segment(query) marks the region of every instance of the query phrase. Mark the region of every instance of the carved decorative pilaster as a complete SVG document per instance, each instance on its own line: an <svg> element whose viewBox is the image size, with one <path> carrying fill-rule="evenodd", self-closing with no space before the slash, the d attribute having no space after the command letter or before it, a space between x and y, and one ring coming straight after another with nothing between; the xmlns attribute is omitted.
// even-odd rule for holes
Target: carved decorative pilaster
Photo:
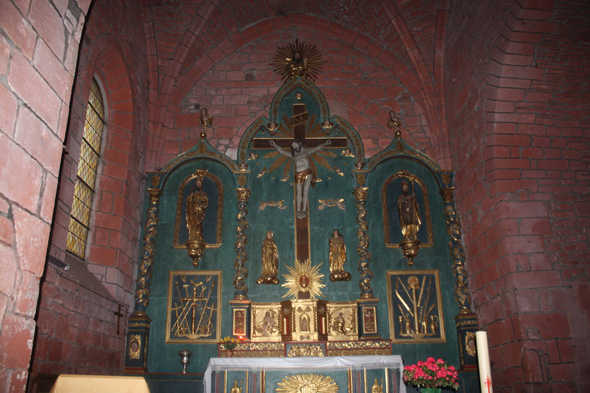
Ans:
<svg viewBox="0 0 590 393"><path fill-rule="evenodd" d="M465 255L463 246L461 240L462 233L461 226L456 210L453 194L454 187L442 187L441 192L444 203L444 213L446 220L446 225L447 233L450 237L449 247L451 256L453 260L452 270L455 278L455 299L459 306L461 314L472 314L471 305L472 299L467 287L469 279L465 266Z"/></svg>
<svg viewBox="0 0 590 393"><path fill-rule="evenodd" d="M149 298L151 290L152 268L153 268L155 249L155 241L157 234L157 226L159 219L158 215L159 211L159 201L161 194L161 189L152 188L148 188L150 195L149 207L146 214L146 221L144 227L144 233L140 264L135 297L135 315L145 315L145 311L149 303Z"/></svg>
<svg viewBox="0 0 590 393"><path fill-rule="evenodd" d="M357 220L359 227L357 231L357 235L359 242L357 249L360 258L358 267L360 275L359 285L361 290L360 298L373 298L373 289L371 285L373 274L372 270L370 269L371 255L368 249L370 241L368 233L368 223L366 219L367 213L365 206L369 188L367 187L355 187L353 193L356 201L357 211Z"/></svg>
<svg viewBox="0 0 590 393"><path fill-rule="evenodd" d="M234 248L236 253L236 257L234 263L235 272L233 284L235 289L234 299L248 299L247 295L248 289L246 282L248 275L248 270L246 266L247 254L245 248L247 241L246 230L248 226L247 215L248 211L247 207L249 198L251 194L250 190L247 188L238 188L237 191L238 211L237 218L238 224L236 230L236 235L237 239Z"/></svg>

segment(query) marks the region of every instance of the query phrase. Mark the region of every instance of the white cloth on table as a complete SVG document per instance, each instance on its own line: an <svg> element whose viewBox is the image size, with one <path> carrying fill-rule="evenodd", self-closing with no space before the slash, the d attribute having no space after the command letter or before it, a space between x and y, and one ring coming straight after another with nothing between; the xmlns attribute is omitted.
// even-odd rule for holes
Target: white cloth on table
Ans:
<svg viewBox="0 0 590 393"><path fill-rule="evenodd" d="M405 385L403 382L403 361L400 355L390 355L386 356L376 355L374 356L351 356L329 357L309 357L287 358L211 358L205 373L203 382L205 393L210 393L211 385L211 375L213 371L250 371L273 370L297 368L314 369L374 369L389 368L398 369L400 373L399 383L400 387L399 393L406 393Z"/></svg>

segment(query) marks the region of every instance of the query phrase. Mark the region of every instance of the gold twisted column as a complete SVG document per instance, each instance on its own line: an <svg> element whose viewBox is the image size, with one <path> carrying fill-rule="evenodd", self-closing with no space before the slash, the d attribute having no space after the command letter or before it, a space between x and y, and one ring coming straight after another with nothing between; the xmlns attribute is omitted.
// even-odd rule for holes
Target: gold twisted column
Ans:
<svg viewBox="0 0 590 393"><path fill-rule="evenodd" d="M461 314L468 314L472 313L471 306L472 300L469 292L467 286L469 280L467 272L465 268L465 255L463 246L461 242L462 231L460 222L456 211L453 194L454 187L441 188L441 193L443 197L444 205L444 213L446 220L447 233L451 239L449 243L450 253L453 259L452 271L455 278L455 299L459 306Z"/></svg>
<svg viewBox="0 0 590 393"><path fill-rule="evenodd" d="M238 211L237 218L238 223L236 231L236 235L237 239L234 248L236 253L236 257L234 263L235 272L233 284L235 289L234 299L247 299L248 288L246 282L248 275L248 270L245 264L247 259L247 253L245 249L247 242L246 230L248 226L248 222L246 218L248 211L247 207L249 198L251 194L250 189L246 188L237 188Z"/></svg>
<svg viewBox="0 0 590 393"><path fill-rule="evenodd" d="M357 212L357 220L359 227L357 231L357 235L359 242L357 249L360 258L358 268L360 275L359 285L361 290L360 298L373 298L373 289L371 285L371 281L373 277L373 273L370 267L371 255L368 249L370 241L368 233L368 224L366 219L367 213L365 206L369 188L367 187L355 187L353 194L356 200Z"/></svg>
<svg viewBox="0 0 590 393"><path fill-rule="evenodd" d="M158 215L159 211L159 201L161 194L161 189L157 188L148 188L150 196L149 206L146 215L146 220L144 226L144 233L139 271L135 296L135 312L129 317L125 355L125 367L124 369L126 373L143 373L148 372L147 364L149 333L151 323L151 319L147 316L146 311L149 301L155 250L155 240L157 236L157 227L159 219ZM152 185L155 187L159 181L159 176L155 176L152 180Z"/></svg>
<svg viewBox="0 0 590 393"><path fill-rule="evenodd" d="M144 233L140 264L135 297L135 310L134 314L139 315L145 315L145 311L149 303L149 297L151 290L152 268L153 268L155 248L155 241L157 234L157 225L159 220L158 216L159 210L159 201L161 194L161 189L148 188L150 195L149 207L146 214L146 221L144 227Z"/></svg>
<svg viewBox="0 0 590 393"><path fill-rule="evenodd" d="M467 287L469 279L465 266L465 255L463 246L461 242L462 231L460 222L457 214L453 195L454 187L448 187L449 177L443 177L446 187L441 188L444 204L444 213L446 220L447 233L450 237L449 246L451 256L453 260L452 271L455 278L455 299L459 307L460 312L455 318L458 340L460 360L460 370L472 371L477 370L477 358L474 353L470 352L469 341L475 339L475 333L478 329L478 316L471 309L472 299Z"/></svg>

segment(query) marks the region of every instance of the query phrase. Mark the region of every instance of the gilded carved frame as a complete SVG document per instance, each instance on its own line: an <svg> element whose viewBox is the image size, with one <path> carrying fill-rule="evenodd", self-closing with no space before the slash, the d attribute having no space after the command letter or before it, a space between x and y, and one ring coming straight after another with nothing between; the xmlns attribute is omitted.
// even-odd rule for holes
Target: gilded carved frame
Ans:
<svg viewBox="0 0 590 393"><path fill-rule="evenodd" d="M443 307L442 306L442 300L439 270L401 270L397 271L386 271L386 276L388 296L388 307L390 331L390 338L393 344L400 343L441 343L446 342L446 338ZM434 279L435 292L436 298L434 302L436 305L436 317L438 318L437 325L439 330L438 337L426 334L415 334L415 338L402 337L396 333L396 328L395 323L401 323L401 314L395 306L400 304L394 302L394 297L391 277L406 277L410 278L413 275L431 275ZM432 303L425 302L425 306ZM417 311L421 311L418 307ZM398 316L398 321L395 320Z"/></svg>
<svg viewBox="0 0 590 393"><path fill-rule="evenodd" d="M407 177L406 174L399 172L388 177L384 182L381 189L381 194L383 214L384 236L384 240L386 247L394 249L399 247L399 243L390 243L389 217L387 203L387 187L394 179ZM411 173L410 175L416 179L416 183L420 186L424 197L424 203L426 228L428 239L428 243L421 243L420 247L428 248L433 246L434 242L433 237L432 222L427 188L425 184L421 179Z"/></svg>
<svg viewBox="0 0 590 393"><path fill-rule="evenodd" d="M216 230L216 243L207 243L206 248L220 248L222 244L223 218L223 202L224 190L222 182L218 177L207 171L206 177L214 181L218 190L217 199L218 197L217 221ZM183 181L180 186L178 192L175 223L174 230L173 247L179 249L186 249L186 244L179 244L180 227L182 211L183 196L185 187L187 183L196 178L196 174L192 174Z"/></svg>
<svg viewBox="0 0 590 393"><path fill-rule="evenodd" d="M169 272L167 301L166 322L166 332L165 343L203 344L218 343L221 337L222 307L223 302L222 297L223 272L221 270L211 271L200 270L198 271L193 270L187 271L170 271ZM175 328L172 324L173 298L175 284L174 279L182 276L194 278L188 281L193 284L193 287L197 287L195 279L199 276L204 276L204 281L208 281L207 276L217 276L217 288L215 288L216 300L216 304L212 305L209 304L210 295L213 291L212 285L210 288L209 296L203 305L204 309L210 308L211 311L215 310L216 323L214 327L215 332L210 335L213 337L179 338L175 338L171 337L171 329ZM186 297L182 299L188 302L190 291L185 288L186 293ZM177 320L179 319L178 315L182 316L182 313L187 309L187 305L180 305L184 308L177 316ZM196 300L204 300L199 297L195 297ZM187 312L184 319L189 317ZM179 297L183 296L181 291Z"/></svg>

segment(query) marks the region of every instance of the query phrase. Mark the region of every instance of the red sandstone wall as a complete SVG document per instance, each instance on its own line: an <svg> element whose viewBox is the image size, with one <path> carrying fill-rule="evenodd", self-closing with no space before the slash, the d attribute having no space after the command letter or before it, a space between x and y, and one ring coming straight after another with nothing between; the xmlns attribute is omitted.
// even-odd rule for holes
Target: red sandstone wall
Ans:
<svg viewBox="0 0 590 393"><path fill-rule="evenodd" d="M584 65L590 58L583 34L589 15L588 5L581 1L555 2L550 1L460 1L450 9L445 56L446 95L451 138L451 150L461 152L454 158L458 204L463 221L469 271L472 279L470 286L481 324L489 333L496 391L503 392L584 392L590 390L589 363L590 322L588 270L590 259L588 229L590 223L588 158L583 155L589 149L590 102L587 89L590 72Z"/></svg>
<svg viewBox="0 0 590 393"><path fill-rule="evenodd" d="M95 275L108 292L100 293L77 275L50 267L42 284L38 323L32 371L36 373L64 373L115 374L121 372L125 339L126 315L132 311L134 282L137 267L143 184L143 156L145 135L147 131L147 64L140 5L135 1L112 0L96 2L89 14L75 79L67 138L68 154L64 156L49 253L61 259L64 259L68 224L91 80L95 75L103 88L107 109L106 118L107 122L93 206L93 215L85 264L89 272ZM118 305L123 304L120 334L116 334Z"/></svg>
<svg viewBox="0 0 590 393"><path fill-rule="evenodd" d="M35 316L39 290L39 281L44 271L46 253L60 166L61 151L66 129L72 82L75 71L80 37L90 0L51 3L43 0L0 1L0 124L0 258L2 269L0 277L0 391L20 392L25 390L35 327Z"/></svg>

